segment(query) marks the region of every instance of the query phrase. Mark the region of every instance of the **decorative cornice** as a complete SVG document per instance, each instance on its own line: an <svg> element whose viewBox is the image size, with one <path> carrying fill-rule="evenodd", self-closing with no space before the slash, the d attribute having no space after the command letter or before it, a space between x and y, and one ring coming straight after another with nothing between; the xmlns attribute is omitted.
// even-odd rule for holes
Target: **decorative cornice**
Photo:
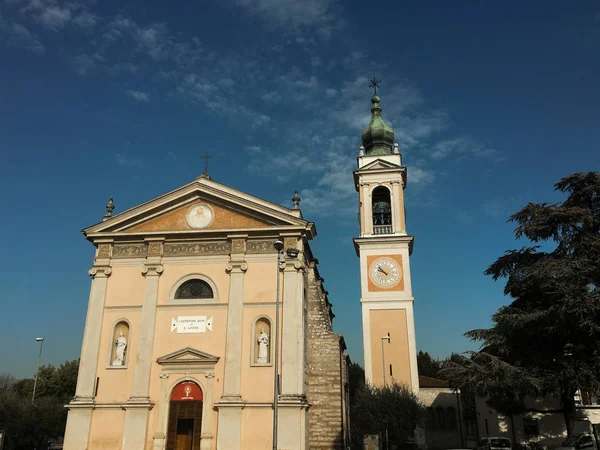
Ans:
<svg viewBox="0 0 600 450"><path fill-rule="evenodd" d="M121 258L144 257L147 255L148 248L145 243L141 243L137 244L115 244L113 248L112 257L115 258Z"/></svg>
<svg viewBox="0 0 600 450"><path fill-rule="evenodd" d="M148 243L148 247L147 252L148 256L162 256L163 252L163 243L161 242L152 241Z"/></svg>
<svg viewBox="0 0 600 450"><path fill-rule="evenodd" d="M94 266L88 271L89 275L93 278L107 278L111 275L112 271L112 268L108 266Z"/></svg>
<svg viewBox="0 0 600 450"><path fill-rule="evenodd" d="M233 239L231 242L231 253L242 254L246 252L246 241L243 239Z"/></svg>
<svg viewBox="0 0 600 450"><path fill-rule="evenodd" d="M293 249L297 249L298 246L298 242L297 238L293 238L289 237L291 238L284 238L284 249L293 248Z"/></svg>
<svg viewBox="0 0 600 450"><path fill-rule="evenodd" d="M225 269L227 273L244 273L247 271L248 267L247 263L242 261L231 261L226 265Z"/></svg>
<svg viewBox="0 0 600 450"><path fill-rule="evenodd" d="M162 265L158 264L160 265L145 265L142 269L142 274L145 276L159 276L163 273L164 269Z"/></svg>
<svg viewBox="0 0 600 450"><path fill-rule="evenodd" d="M228 254L231 250L231 242L225 241L220 242L202 242L180 243L164 243L164 256L181 256L192 255L215 254Z"/></svg>
<svg viewBox="0 0 600 450"><path fill-rule="evenodd" d="M248 240L246 243L246 249L247 253L275 253L274 240Z"/></svg>
<svg viewBox="0 0 600 450"><path fill-rule="evenodd" d="M98 244L97 258L109 258L110 256L111 245L109 244Z"/></svg>

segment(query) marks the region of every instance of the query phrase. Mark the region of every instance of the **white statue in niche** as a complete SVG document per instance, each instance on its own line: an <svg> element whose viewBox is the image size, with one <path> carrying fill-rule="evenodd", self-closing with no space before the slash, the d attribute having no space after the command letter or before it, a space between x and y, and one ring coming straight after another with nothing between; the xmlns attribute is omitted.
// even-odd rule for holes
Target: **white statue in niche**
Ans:
<svg viewBox="0 0 600 450"><path fill-rule="evenodd" d="M112 363L113 366L123 366L125 357L125 352L127 345L127 341L125 337L123 332L120 332L118 337L115 343L116 347L116 359Z"/></svg>
<svg viewBox="0 0 600 450"><path fill-rule="evenodd" d="M268 363L268 351L269 337L262 327L260 333L258 337L258 347L259 345L257 363L264 364Z"/></svg>

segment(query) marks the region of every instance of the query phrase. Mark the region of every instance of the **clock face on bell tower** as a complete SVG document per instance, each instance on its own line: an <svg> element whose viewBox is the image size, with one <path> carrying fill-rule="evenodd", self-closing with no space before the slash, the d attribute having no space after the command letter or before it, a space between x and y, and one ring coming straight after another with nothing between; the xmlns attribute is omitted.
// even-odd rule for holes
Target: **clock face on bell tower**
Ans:
<svg viewBox="0 0 600 450"><path fill-rule="evenodd" d="M382 290L395 291L404 289L402 264L401 261L401 255L396 255L392 256L369 256L367 260L369 283L369 291L375 291Z"/></svg>

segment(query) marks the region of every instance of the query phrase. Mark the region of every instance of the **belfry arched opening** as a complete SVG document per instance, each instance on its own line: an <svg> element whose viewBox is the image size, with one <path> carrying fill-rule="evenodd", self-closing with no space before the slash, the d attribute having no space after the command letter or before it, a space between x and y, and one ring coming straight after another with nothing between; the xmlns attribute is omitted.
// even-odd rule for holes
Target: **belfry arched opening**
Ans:
<svg viewBox="0 0 600 450"><path fill-rule="evenodd" d="M170 400L167 443L166 450L199 450L200 448L202 421L203 393L199 385L192 381L183 381L175 386L172 391Z"/></svg>

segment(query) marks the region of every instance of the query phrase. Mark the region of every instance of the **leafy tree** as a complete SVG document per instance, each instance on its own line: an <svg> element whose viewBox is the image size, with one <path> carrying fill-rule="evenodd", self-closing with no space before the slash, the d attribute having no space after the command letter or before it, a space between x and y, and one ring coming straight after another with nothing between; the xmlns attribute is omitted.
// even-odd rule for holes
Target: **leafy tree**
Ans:
<svg viewBox="0 0 600 450"><path fill-rule="evenodd" d="M508 250L484 272L495 280L506 279L505 294L512 298L512 302L498 310L492 317L492 328L468 331L465 336L482 343L480 350L446 363L443 373L457 387L472 385L479 395L488 396L492 405L509 414L522 410L524 397L553 395L560 398L568 433L572 431L575 418L574 394L579 387L594 391L600 387L600 297L598 289L600 282L600 173L591 172L573 174L560 180L555 186L556 190L568 195L562 203L530 203L508 220L517 224L515 231L516 238L527 238L533 244L517 250Z"/></svg>
<svg viewBox="0 0 600 450"><path fill-rule="evenodd" d="M79 359L65 362L58 367L51 365L44 365L39 368L36 390L36 398L41 397L54 397L64 403L68 403L74 395L76 386L79 363ZM15 389L21 395L25 397L31 397L33 392L34 378L22 379L15 384Z"/></svg>
<svg viewBox="0 0 600 450"><path fill-rule="evenodd" d="M357 364L353 363L350 368L350 381L353 374L357 379L350 387L350 399L351 449L363 449L363 439L364 435L383 433L387 429L390 443L397 443L413 439L416 427L422 419L424 410L416 396L409 388L395 383L391 386L381 387L374 387L367 384L364 379L364 370Z"/></svg>
<svg viewBox="0 0 600 450"><path fill-rule="evenodd" d="M428 352L419 351L417 355L418 372L420 376L421 375L434 378L438 377L440 371L442 367L442 362L437 359L433 359Z"/></svg>
<svg viewBox="0 0 600 450"><path fill-rule="evenodd" d="M79 361L75 360L63 363L58 368L50 365L40 367L36 391L35 404L31 401L34 379L30 378L17 381L9 374L0 374L0 429L6 430L6 448L46 448L49 439L60 437L64 434L67 412L64 406L74 395L75 391Z"/></svg>

